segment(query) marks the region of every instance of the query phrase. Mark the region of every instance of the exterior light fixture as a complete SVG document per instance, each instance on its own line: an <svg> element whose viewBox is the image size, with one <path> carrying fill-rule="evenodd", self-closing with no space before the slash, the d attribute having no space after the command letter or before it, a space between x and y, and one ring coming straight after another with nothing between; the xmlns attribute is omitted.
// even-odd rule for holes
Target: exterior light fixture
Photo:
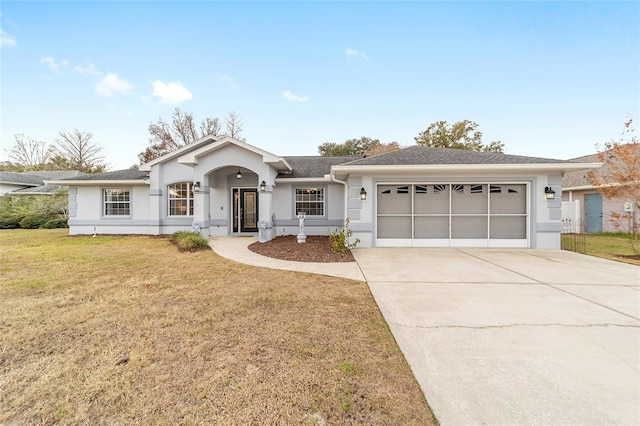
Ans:
<svg viewBox="0 0 640 426"><path fill-rule="evenodd" d="M236 174L236 178L239 179L241 179L242 178L242 174L239 168Z"/></svg>
<svg viewBox="0 0 640 426"><path fill-rule="evenodd" d="M193 185L192 188L193 192L199 192L201 188L200 183L200 181L196 181Z"/></svg>
<svg viewBox="0 0 640 426"><path fill-rule="evenodd" d="M263 180L259 186L260 191L262 192L266 191L266 182Z"/></svg>
<svg viewBox="0 0 640 426"><path fill-rule="evenodd" d="M545 187L544 193L546 199L554 199L555 197L555 191L550 187Z"/></svg>
<svg viewBox="0 0 640 426"><path fill-rule="evenodd" d="M360 200L364 201L365 199L366 201L367 194L366 190L362 187L360 191Z"/></svg>

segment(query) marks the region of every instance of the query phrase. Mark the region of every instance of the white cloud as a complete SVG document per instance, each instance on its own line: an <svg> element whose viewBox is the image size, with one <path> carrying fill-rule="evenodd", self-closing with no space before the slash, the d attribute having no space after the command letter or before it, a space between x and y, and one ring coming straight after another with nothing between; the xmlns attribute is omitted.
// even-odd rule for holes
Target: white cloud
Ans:
<svg viewBox="0 0 640 426"><path fill-rule="evenodd" d="M310 100L310 98L305 96L305 97L298 96L293 93L289 90L285 90L282 94L283 97L288 100L294 102L306 102Z"/></svg>
<svg viewBox="0 0 640 426"><path fill-rule="evenodd" d="M117 75L112 73L108 73L102 80L97 83L96 88L96 93L102 96L109 97L116 95L126 95L130 94L133 86L124 80L120 79Z"/></svg>
<svg viewBox="0 0 640 426"><path fill-rule="evenodd" d="M54 58L50 56L46 56L48 57L43 57L40 62L46 64L49 68L52 71L58 73L56 72L61 72L61 70L67 68L68 66L68 62L69 61L65 60L62 62L56 62Z"/></svg>
<svg viewBox="0 0 640 426"><path fill-rule="evenodd" d="M76 66L73 67L73 71L79 74L88 75L101 75L101 72L98 71L93 64L91 64L86 67L78 66L80 65Z"/></svg>
<svg viewBox="0 0 640 426"><path fill-rule="evenodd" d="M350 48L346 48L346 52L345 52L347 57L351 57L355 56L360 57L365 60L369 60L368 56L363 52L359 52L358 50Z"/></svg>
<svg viewBox="0 0 640 426"><path fill-rule="evenodd" d="M0 30L0 47L15 47L16 43L15 38L12 37L2 30Z"/></svg>
<svg viewBox="0 0 640 426"><path fill-rule="evenodd" d="M160 80L153 82L153 95L160 98L160 102L166 104L179 104L185 101L192 99L192 94L180 81L165 83Z"/></svg>

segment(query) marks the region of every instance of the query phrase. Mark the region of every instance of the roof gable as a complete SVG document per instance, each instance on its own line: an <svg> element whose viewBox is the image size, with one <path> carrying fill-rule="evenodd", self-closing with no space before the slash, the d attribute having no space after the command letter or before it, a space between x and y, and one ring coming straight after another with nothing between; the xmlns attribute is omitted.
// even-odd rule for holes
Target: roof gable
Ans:
<svg viewBox="0 0 640 426"><path fill-rule="evenodd" d="M245 142L226 136L214 142L204 145L197 149L183 155L178 158L179 163L192 166L198 163L199 158L210 154L229 145L233 145L250 152L252 152L262 157L263 162L272 165L278 170L291 170L291 168L284 158L275 155Z"/></svg>
<svg viewBox="0 0 640 426"><path fill-rule="evenodd" d="M197 149L205 145L219 140L219 137L214 135L208 135L199 139L177 149L153 160L149 162L143 164L139 166L139 170L144 171L150 171L152 166L157 164L164 163L173 159L179 157Z"/></svg>

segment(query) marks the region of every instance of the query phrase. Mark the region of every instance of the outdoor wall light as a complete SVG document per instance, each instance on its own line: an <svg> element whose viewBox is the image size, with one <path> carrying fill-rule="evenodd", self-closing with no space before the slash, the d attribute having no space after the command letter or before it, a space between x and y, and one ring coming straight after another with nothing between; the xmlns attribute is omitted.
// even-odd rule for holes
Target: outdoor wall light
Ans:
<svg viewBox="0 0 640 426"><path fill-rule="evenodd" d="M366 201L367 194L366 190L362 187L360 191L360 200L364 201L365 199Z"/></svg>
<svg viewBox="0 0 640 426"><path fill-rule="evenodd" d="M555 197L555 191L550 187L545 187L544 193L546 199L554 199Z"/></svg>
<svg viewBox="0 0 640 426"><path fill-rule="evenodd" d="M239 179L241 179L242 178L242 174L239 168L236 174L236 178Z"/></svg>
<svg viewBox="0 0 640 426"><path fill-rule="evenodd" d="M199 192L201 188L200 183L200 181L196 181L193 185L192 188L193 192Z"/></svg>
<svg viewBox="0 0 640 426"><path fill-rule="evenodd" d="M266 182L263 180L259 186L260 191L262 192L266 191Z"/></svg>

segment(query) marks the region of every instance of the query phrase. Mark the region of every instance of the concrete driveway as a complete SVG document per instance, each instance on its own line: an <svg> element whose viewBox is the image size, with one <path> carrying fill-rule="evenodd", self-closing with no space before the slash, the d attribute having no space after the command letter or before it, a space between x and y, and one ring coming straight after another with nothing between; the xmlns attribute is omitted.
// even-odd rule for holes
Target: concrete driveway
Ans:
<svg viewBox="0 0 640 426"><path fill-rule="evenodd" d="M480 249L376 249L354 249L354 254L378 304L436 416L443 425L499 424L640 424L640 267L563 251Z"/></svg>

